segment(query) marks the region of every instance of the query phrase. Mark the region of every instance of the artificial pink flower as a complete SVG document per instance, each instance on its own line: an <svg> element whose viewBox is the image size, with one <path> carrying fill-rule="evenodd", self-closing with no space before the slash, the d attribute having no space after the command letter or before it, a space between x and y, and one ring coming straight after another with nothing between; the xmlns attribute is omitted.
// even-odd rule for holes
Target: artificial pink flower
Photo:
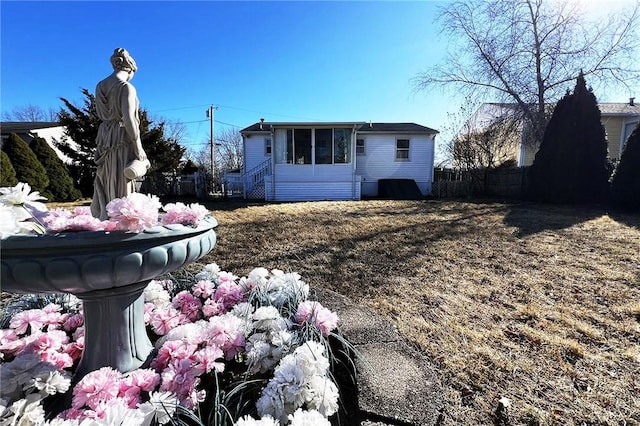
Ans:
<svg viewBox="0 0 640 426"><path fill-rule="evenodd" d="M205 299L209 297L214 293L215 289L215 285L212 281L208 280L201 280L196 284L192 287L192 291L195 296L205 298Z"/></svg>
<svg viewBox="0 0 640 426"><path fill-rule="evenodd" d="M179 325L180 325L181 319L180 313L172 307L167 307L166 309L160 310L155 310L151 313L151 317L149 323L154 333L160 336L167 334L171 330Z"/></svg>
<svg viewBox="0 0 640 426"><path fill-rule="evenodd" d="M78 341L70 342L69 344L65 345L63 351L70 356L74 363L79 361L82 355L84 347L84 337L81 337Z"/></svg>
<svg viewBox="0 0 640 426"><path fill-rule="evenodd" d="M47 314L40 309L32 309L19 312L12 317L9 325L18 335L22 335L26 333L29 327L31 334L41 331L47 320Z"/></svg>
<svg viewBox="0 0 640 426"><path fill-rule="evenodd" d="M161 371L174 359L187 359L191 358L197 349L197 345L188 342L183 340L170 340L163 343L163 344L159 350L157 356L151 361L151 367L157 371Z"/></svg>
<svg viewBox="0 0 640 426"><path fill-rule="evenodd" d="M243 320L233 315L227 314L211 317L209 320L209 326L206 331L207 335L207 341L211 342L222 349L225 355L225 360L232 360L236 355L242 351L245 343L243 329Z"/></svg>
<svg viewBox="0 0 640 426"><path fill-rule="evenodd" d="M179 309L182 314L186 316L189 322L193 322L199 319L202 306L202 303L194 296L189 292L189 291L185 290L178 293L174 298L172 302L173 306Z"/></svg>
<svg viewBox="0 0 640 426"><path fill-rule="evenodd" d="M235 305L241 302L244 298L245 293L243 288L239 285L232 281L223 281L218 287L215 292L214 299L223 303L226 309Z"/></svg>
<svg viewBox="0 0 640 426"><path fill-rule="evenodd" d="M51 351L46 351L42 353L41 352L40 356L43 362L54 365L61 369L71 368L73 366L74 362L73 358L68 354L63 352Z"/></svg>
<svg viewBox="0 0 640 426"><path fill-rule="evenodd" d="M87 406L95 411L101 402L117 397L119 389L120 373L116 370L110 367L104 367L97 370L93 371L84 376L76 385L73 390L72 407L78 409Z"/></svg>
<svg viewBox="0 0 640 426"><path fill-rule="evenodd" d="M215 360L220 359L224 357L223 351L219 348L212 345L208 345L203 348L195 352L194 355L195 360L197 361L206 373L208 373L214 369L218 372L223 372L225 367L224 362L215 362Z"/></svg>
<svg viewBox="0 0 640 426"><path fill-rule="evenodd" d="M64 322L63 325L64 330L71 332L75 331L78 328L84 325L84 316L81 314L74 314L67 317Z"/></svg>
<svg viewBox="0 0 640 426"><path fill-rule="evenodd" d="M161 204L157 196L150 195L146 195L138 193L132 193L126 197L114 199L107 204L106 209L111 222L117 222L116 229L134 232L142 232L145 228L155 226L158 221L158 212Z"/></svg>
<svg viewBox="0 0 640 426"><path fill-rule="evenodd" d="M300 324L307 322L313 322L325 337L333 330L337 327L338 319L339 321L337 314L322 306L319 302L309 301L303 301L298 307L295 317L296 322Z"/></svg>
<svg viewBox="0 0 640 426"><path fill-rule="evenodd" d="M225 312L224 304L220 301L215 300L211 299L207 299L204 304L202 308L202 313L203 311L204 316L208 318L217 315L219 315Z"/></svg>
<svg viewBox="0 0 640 426"><path fill-rule="evenodd" d="M205 207L199 204L191 204L188 206L183 203L180 202L176 203L169 203L162 208L167 212L163 215L161 220L163 224L172 224L195 225L206 216L209 212Z"/></svg>
<svg viewBox="0 0 640 426"><path fill-rule="evenodd" d="M138 369L133 371L121 381L118 396L124 398L127 402L130 408L136 408L136 407L140 401L140 395L142 391L147 392L153 391L160 382L160 375L154 371L149 369Z"/></svg>
<svg viewBox="0 0 640 426"><path fill-rule="evenodd" d="M217 278L219 283L221 283L234 282L234 281L239 278L230 272L222 271L220 273L219 271Z"/></svg>

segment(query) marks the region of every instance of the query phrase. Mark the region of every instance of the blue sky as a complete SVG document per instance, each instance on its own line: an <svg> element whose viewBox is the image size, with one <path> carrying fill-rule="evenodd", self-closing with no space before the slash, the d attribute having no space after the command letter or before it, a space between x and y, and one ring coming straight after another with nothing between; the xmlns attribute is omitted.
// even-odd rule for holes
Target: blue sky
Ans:
<svg viewBox="0 0 640 426"><path fill-rule="evenodd" d="M438 7L447 3L436 1L406 2L288 2L152 1L66 2L2 1L0 6L1 26L1 107L3 112L25 105L36 105L45 109L61 107L60 96L80 103L82 87L94 91L97 82L112 72L109 58L115 47L127 48L140 67L133 81L142 105L152 116L185 123L188 132L184 141L190 149L199 150L209 138L209 125L205 113L209 105L217 105L215 130L231 125L241 128L251 125L262 117L269 121L367 121L414 122L437 129L445 128L448 112L457 112L462 101L453 94L414 92L410 79L443 59L447 46L434 20Z"/></svg>

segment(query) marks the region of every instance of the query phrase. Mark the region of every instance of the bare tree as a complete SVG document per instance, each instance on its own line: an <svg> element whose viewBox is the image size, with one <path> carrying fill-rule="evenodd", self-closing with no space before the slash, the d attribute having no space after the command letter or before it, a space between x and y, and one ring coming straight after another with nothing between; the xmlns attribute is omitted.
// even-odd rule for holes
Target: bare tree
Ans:
<svg viewBox="0 0 640 426"><path fill-rule="evenodd" d="M524 119L531 130L532 143L537 144L541 141L549 115L549 104L558 100L573 83L580 71L595 85L604 89L614 84L631 90L640 78L638 51L640 44L637 29L640 25L640 1L636 1L632 8L605 17L600 15L595 23L588 21L578 1L528 0L459 0L442 9L438 19L441 23L443 33L450 42L450 51L442 63L413 78L416 90L425 90L434 87L461 90L476 98L490 96L495 100L517 104L517 118Z"/></svg>
<svg viewBox="0 0 640 426"><path fill-rule="evenodd" d="M237 170L242 168L243 164L243 144L242 137L238 128L233 127L229 127L224 129L216 135L216 159L218 169L224 171Z"/></svg>
<svg viewBox="0 0 640 426"><path fill-rule="evenodd" d="M2 116L3 121L32 122L58 122L58 115L59 111L53 108L46 110L38 106L32 105L27 105L25 106L15 107L13 110L3 113Z"/></svg>

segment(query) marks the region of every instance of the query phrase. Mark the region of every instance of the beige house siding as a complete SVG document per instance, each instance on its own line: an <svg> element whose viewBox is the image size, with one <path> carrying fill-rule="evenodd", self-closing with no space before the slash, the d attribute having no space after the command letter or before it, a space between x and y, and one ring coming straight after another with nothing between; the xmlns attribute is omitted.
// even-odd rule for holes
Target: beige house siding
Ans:
<svg viewBox="0 0 640 426"><path fill-rule="evenodd" d="M607 136L608 142L608 146L609 158L614 159L619 159L623 126L623 117L602 117L602 124L604 125Z"/></svg>

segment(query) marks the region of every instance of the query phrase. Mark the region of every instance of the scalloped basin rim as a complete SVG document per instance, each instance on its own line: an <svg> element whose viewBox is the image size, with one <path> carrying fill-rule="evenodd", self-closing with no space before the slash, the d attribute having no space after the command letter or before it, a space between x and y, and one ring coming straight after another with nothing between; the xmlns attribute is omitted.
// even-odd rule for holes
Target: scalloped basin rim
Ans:
<svg viewBox="0 0 640 426"><path fill-rule="evenodd" d="M5 255L10 251L37 247L38 249L62 247L71 245L77 248L84 245L93 247L97 244L108 244L132 242L138 242L148 239L156 240L163 237L173 238L202 233L216 227L218 223L214 217L209 215L199 222L198 226L189 226L178 224L158 225L138 233L126 231L95 231L63 232L54 234L34 235L21 235L11 236L2 240L0 251Z"/></svg>

